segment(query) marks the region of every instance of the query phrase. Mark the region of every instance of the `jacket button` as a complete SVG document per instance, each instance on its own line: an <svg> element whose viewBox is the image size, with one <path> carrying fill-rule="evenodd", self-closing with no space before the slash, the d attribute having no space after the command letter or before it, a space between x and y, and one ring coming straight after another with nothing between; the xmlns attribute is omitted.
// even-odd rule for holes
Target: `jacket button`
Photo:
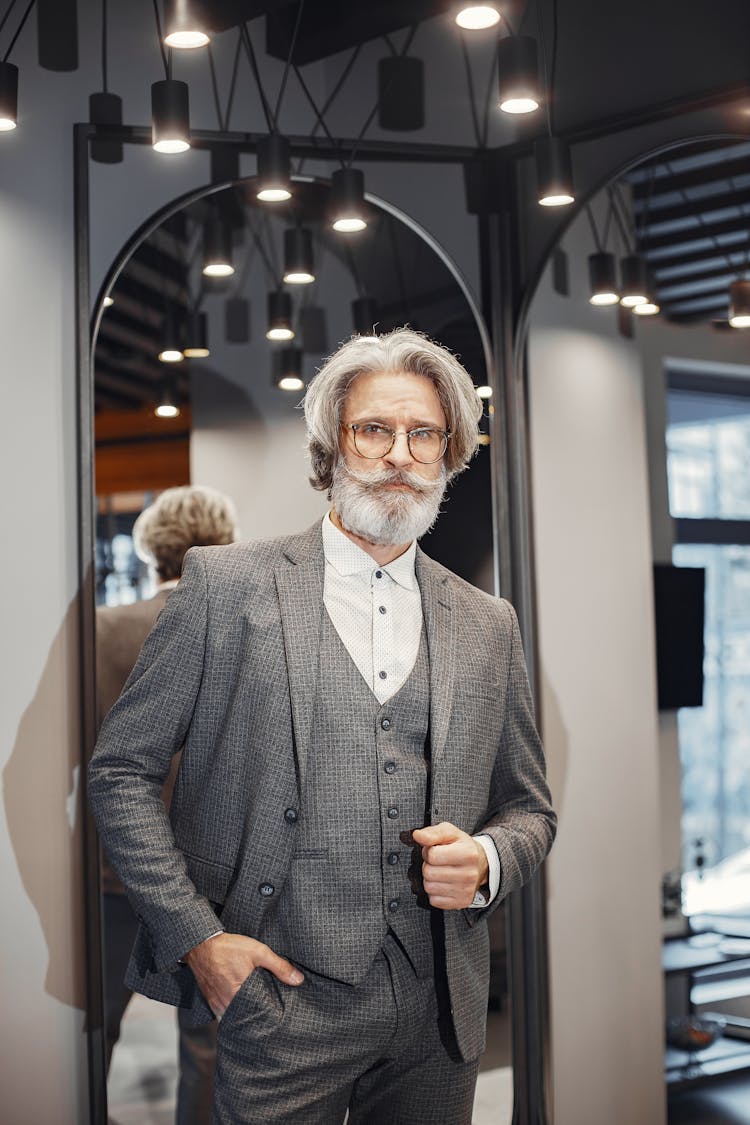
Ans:
<svg viewBox="0 0 750 1125"><path fill-rule="evenodd" d="M390 865L395 865L399 863L400 858L398 852L393 852L388 855L387 860Z"/></svg>
<svg viewBox="0 0 750 1125"><path fill-rule="evenodd" d="M387 810L387 814L390 819L396 819L399 814L398 807L391 807Z"/></svg>
<svg viewBox="0 0 750 1125"><path fill-rule="evenodd" d="M296 810L292 808L287 808L284 813L285 820L290 824L296 823L298 819L298 814Z"/></svg>
<svg viewBox="0 0 750 1125"><path fill-rule="evenodd" d="M396 912L399 906L399 899L392 899L388 904L388 908L390 912Z"/></svg>
<svg viewBox="0 0 750 1125"><path fill-rule="evenodd" d="M396 770L396 763L392 761L387 761L384 766L384 771L388 774L393 774Z"/></svg>
<svg viewBox="0 0 750 1125"><path fill-rule="evenodd" d="M264 897L271 897L275 892L275 888L273 884L267 883L262 883L259 887L259 893Z"/></svg>
<svg viewBox="0 0 750 1125"><path fill-rule="evenodd" d="M387 732L391 727L391 720L388 718L383 718L381 721L381 728Z"/></svg>

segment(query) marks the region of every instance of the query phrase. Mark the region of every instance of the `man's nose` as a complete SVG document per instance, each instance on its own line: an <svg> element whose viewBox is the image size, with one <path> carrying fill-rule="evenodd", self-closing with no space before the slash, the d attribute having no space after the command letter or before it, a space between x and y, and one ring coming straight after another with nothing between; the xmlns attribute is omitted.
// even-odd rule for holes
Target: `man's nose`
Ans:
<svg viewBox="0 0 750 1125"><path fill-rule="evenodd" d="M406 433L397 432L395 436L393 444L385 459L395 466L403 466L411 463L413 459L409 448L408 439Z"/></svg>

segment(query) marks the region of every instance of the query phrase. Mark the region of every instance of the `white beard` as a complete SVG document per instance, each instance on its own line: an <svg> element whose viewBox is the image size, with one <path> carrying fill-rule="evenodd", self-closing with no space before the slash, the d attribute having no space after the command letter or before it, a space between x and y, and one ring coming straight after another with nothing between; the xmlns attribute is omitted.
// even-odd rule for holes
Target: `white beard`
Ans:
<svg viewBox="0 0 750 1125"><path fill-rule="evenodd" d="M435 481L426 480L416 473L397 469L385 469L368 472L361 472L352 468L341 457L335 466L330 494L333 506L344 529L374 545L392 546L410 542L421 537L432 527L438 516L446 485L445 466ZM392 483L406 484L409 489L390 489L385 486Z"/></svg>

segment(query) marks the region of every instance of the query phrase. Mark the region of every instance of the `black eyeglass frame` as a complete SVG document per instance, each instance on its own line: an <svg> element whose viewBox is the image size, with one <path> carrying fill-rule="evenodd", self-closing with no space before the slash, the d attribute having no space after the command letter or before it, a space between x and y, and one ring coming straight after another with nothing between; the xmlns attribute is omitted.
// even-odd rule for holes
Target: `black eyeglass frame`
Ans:
<svg viewBox="0 0 750 1125"><path fill-rule="evenodd" d="M452 434L450 430L442 430L437 427L425 426L418 426L409 431L397 431L384 423L373 421L367 421L359 423L342 423L343 428L352 430L355 448L358 454L367 459L380 459L387 456L392 449L397 436L402 435L406 436L409 453L415 461L421 464L435 464L444 457L448 446L448 442ZM357 444L357 433L363 426L376 426L391 433L391 440L387 447L381 453L375 454L362 452ZM431 460L426 461L417 455L412 448L411 440L413 434L427 431L440 435L443 440L443 446L439 455Z"/></svg>

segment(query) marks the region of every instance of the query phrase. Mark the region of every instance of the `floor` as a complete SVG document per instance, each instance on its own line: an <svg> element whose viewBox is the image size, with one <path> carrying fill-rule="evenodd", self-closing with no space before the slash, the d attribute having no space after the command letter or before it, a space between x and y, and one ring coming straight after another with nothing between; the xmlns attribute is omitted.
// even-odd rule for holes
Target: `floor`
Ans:
<svg viewBox="0 0 750 1125"><path fill-rule="evenodd" d="M173 1125L177 1074L177 1034L173 1008L134 995L123 1021L121 1037L114 1051L108 1086L109 1125ZM510 1125L512 1113L512 1077L510 1063L509 1012L489 1013L487 1043L478 1081L472 1125Z"/></svg>
<svg viewBox="0 0 750 1125"><path fill-rule="evenodd" d="M668 1118L669 1125L750 1125L750 1077L746 1074L726 1078L703 1087L697 1087L670 1098Z"/></svg>

